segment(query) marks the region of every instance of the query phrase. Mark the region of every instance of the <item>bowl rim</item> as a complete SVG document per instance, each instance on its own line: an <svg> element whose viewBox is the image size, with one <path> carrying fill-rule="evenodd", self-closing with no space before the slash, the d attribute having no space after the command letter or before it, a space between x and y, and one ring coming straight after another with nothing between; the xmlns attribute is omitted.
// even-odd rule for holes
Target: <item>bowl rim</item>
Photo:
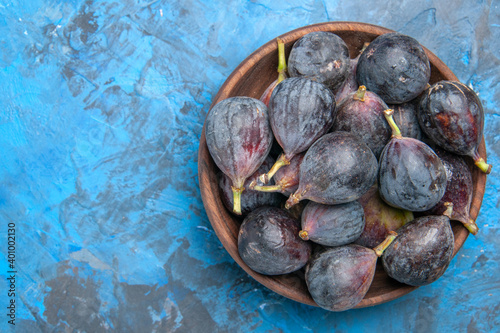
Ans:
<svg viewBox="0 0 500 333"><path fill-rule="evenodd" d="M262 285L285 297L307 305L318 306L311 297L298 294L280 279L260 274L254 271L243 262L234 244L237 240L237 231L228 223L227 218L236 219L228 213L219 209L225 209L218 195L218 184L213 175L207 174L216 167L208 151L205 134L205 123L204 123L200 140L198 155L198 178L202 200L209 220L217 236L226 250L237 264ZM308 33L315 31L327 31L332 32L351 31L380 35L396 31L381 26L360 22L336 21L313 24L301 27L285 33L276 37L282 39L287 46ZM230 88L251 71L254 66L266 55L272 52L277 52L276 38L274 38L263 45L253 52L235 68L225 81L213 99L208 112L212 109L215 104L224 99L230 97ZM363 299L355 308L369 307L391 301L405 295L418 288L414 286L400 285L400 286L381 295ZM486 181L486 175L473 170L474 194L470 209L470 216L475 220L478 215L483 199ZM422 45L432 65L437 68L445 79L459 81L454 73L432 52ZM455 232L454 256L463 245L469 233L465 227L459 225ZM484 134L478 150L480 156L486 161L486 154ZM201 186L201 184L210 184L210 186Z"/></svg>

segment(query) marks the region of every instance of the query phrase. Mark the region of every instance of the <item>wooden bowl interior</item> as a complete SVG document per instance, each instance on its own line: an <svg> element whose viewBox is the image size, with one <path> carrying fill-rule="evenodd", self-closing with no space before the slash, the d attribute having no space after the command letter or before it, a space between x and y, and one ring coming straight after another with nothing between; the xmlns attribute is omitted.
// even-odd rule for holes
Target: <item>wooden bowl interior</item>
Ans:
<svg viewBox="0 0 500 333"><path fill-rule="evenodd" d="M283 296L302 303L317 306L308 292L303 276L303 270L291 274L276 276L267 276L257 273L249 268L240 258L237 247L237 237L241 219L228 212L224 206L219 196L219 189L216 175L218 171L208 151L205 135L203 128L199 149L199 178L201 194L208 217L217 235L225 248L232 257L246 272L263 285ZM261 47L253 53L238 66L225 82L213 100L212 106L226 98L234 96L246 96L259 98L265 90L277 77L278 54L276 41L272 40ZM349 47L351 58L357 57L364 43L369 42L378 36L391 31L387 29L369 24L346 22L332 22L313 25L294 30L278 37L284 40L287 59L293 43L299 38L308 33L315 31L330 31L341 37ZM389 301L404 295L417 288L402 284L388 277L379 261L373 282L368 292L357 308L371 306ZM471 164L474 182L474 194L470 212L471 218L476 219L480 209L485 188L486 176ZM458 80L448 67L431 52L424 48L430 60L432 73L430 83L434 83L440 80ZM452 222L452 227L455 238L454 256L468 237L468 231L459 223ZM479 150L481 156L486 160L484 137Z"/></svg>

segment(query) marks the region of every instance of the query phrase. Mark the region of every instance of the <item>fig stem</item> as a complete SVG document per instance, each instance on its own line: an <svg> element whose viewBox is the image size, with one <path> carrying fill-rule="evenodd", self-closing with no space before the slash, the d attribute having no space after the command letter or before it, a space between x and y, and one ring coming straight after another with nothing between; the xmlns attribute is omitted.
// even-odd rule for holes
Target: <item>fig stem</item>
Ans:
<svg viewBox="0 0 500 333"><path fill-rule="evenodd" d="M469 219L468 222L462 222L464 226L471 234L475 235L478 233L479 229L479 228L473 219Z"/></svg>
<svg viewBox="0 0 500 333"><path fill-rule="evenodd" d="M488 174L491 172L492 166L492 165L486 163L486 161L481 157L479 157L474 159L475 160L475 164L483 173Z"/></svg>
<svg viewBox="0 0 500 333"><path fill-rule="evenodd" d="M450 219L452 218L453 210L453 203L451 202L446 202L443 204L446 208L445 213L444 211L443 215L448 217Z"/></svg>
<svg viewBox="0 0 500 333"><path fill-rule="evenodd" d="M241 209L241 194L244 190L244 187L239 188L237 187L232 186L233 198L233 212L238 215L240 215L242 214Z"/></svg>
<svg viewBox="0 0 500 333"><path fill-rule="evenodd" d="M308 241L309 239L308 232L306 230L303 230L299 231L299 237L305 241Z"/></svg>
<svg viewBox="0 0 500 333"><path fill-rule="evenodd" d="M287 63L286 65L285 48L284 42L281 38L277 38L278 48L278 78L277 83L279 83L285 79L286 77Z"/></svg>
<svg viewBox="0 0 500 333"><path fill-rule="evenodd" d="M363 85L361 85L355 93L353 98L354 100L358 100L362 102L366 101L365 100L366 87Z"/></svg>
<svg viewBox="0 0 500 333"><path fill-rule="evenodd" d="M383 242L373 249L378 257L381 257L383 253L387 248L394 240L397 236L397 233L393 231L389 231L389 233L388 235Z"/></svg>
<svg viewBox="0 0 500 333"><path fill-rule="evenodd" d="M285 153L281 154L272 167L269 171L268 173L260 175L258 179L264 184L267 184L270 180L275 174L282 166L285 166L290 164L290 160L286 158Z"/></svg>
<svg viewBox="0 0 500 333"><path fill-rule="evenodd" d="M394 120L393 116L394 110L392 109L388 109L384 110L384 115L391 128L392 132L392 137L394 138L398 138L398 139L402 138L402 135L397 125Z"/></svg>
<svg viewBox="0 0 500 333"><path fill-rule="evenodd" d="M302 193L298 192L298 189L296 192L291 194L287 200L285 204L285 208L288 209L295 205L296 204L300 201L305 191L302 191Z"/></svg>
<svg viewBox="0 0 500 333"><path fill-rule="evenodd" d="M275 184L277 185L261 186L257 185L250 187L252 190L264 192L282 192L283 189L281 184Z"/></svg>

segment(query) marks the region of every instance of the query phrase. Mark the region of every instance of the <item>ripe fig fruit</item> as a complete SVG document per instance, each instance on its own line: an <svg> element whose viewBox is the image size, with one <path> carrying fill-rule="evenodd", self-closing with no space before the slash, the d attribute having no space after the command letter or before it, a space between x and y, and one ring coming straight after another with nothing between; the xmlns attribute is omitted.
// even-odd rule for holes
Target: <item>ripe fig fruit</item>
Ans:
<svg viewBox="0 0 500 333"><path fill-rule="evenodd" d="M362 232L365 224L365 220L363 208L358 201L354 201L347 203L336 205L324 205L310 201L303 210L301 220L301 230L298 235L304 240L310 240L316 243L327 246L337 246L349 244L356 240Z"/></svg>
<svg viewBox="0 0 500 333"><path fill-rule="evenodd" d="M249 188L256 191L269 192L278 192L288 196L293 193L297 190L299 184L300 166L305 155L305 153L299 153L290 160L290 164L282 167L278 170L271 181L272 183L274 180L274 185L257 185L260 179L256 178L250 183Z"/></svg>
<svg viewBox="0 0 500 333"><path fill-rule="evenodd" d="M435 281L444 274L453 256L454 244L454 235L451 228L449 218L453 205L450 205L444 215L438 216L432 215L420 217L406 224L397 231L398 236L388 247L385 251L382 257L382 261L384 269L389 276L402 283L414 286L421 286L429 284Z"/></svg>
<svg viewBox="0 0 500 333"><path fill-rule="evenodd" d="M373 92L380 96L387 104L400 104L411 100L418 96L426 87L429 81L431 72L429 60L424 50L418 41L411 37L395 32L384 34L379 36L372 41L361 55L356 70L358 84L365 85L368 90Z"/></svg>
<svg viewBox="0 0 500 333"><path fill-rule="evenodd" d="M269 101L273 91L277 84L278 84L286 78L287 78L287 69L285 53L284 42L281 38L277 38L278 50L278 69L277 67L278 74L278 78L270 84L266 90L259 99L267 106L269 105Z"/></svg>
<svg viewBox="0 0 500 333"><path fill-rule="evenodd" d="M446 151L437 147L434 150L442 162L445 168L447 176L447 183L444 195L438 204L425 213L429 215L439 215L446 209L445 202L453 202L453 212L451 216L451 220L456 220L462 223L474 236L478 231L478 227L474 220L470 217L469 212L473 195L473 179L470 169L463 156L457 155Z"/></svg>
<svg viewBox="0 0 500 333"><path fill-rule="evenodd" d="M241 215L241 194L244 189L245 180L255 172L269 154L273 140L273 136L269 121L268 110L265 104L256 99L248 97L231 97L216 104L208 113L205 125L206 140L209 152L218 168L231 179L234 205L233 210L235 214Z"/></svg>
<svg viewBox="0 0 500 333"><path fill-rule="evenodd" d="M426 135L439 146L453 153L472 157L477 167L487 174L491 172L491 166L479 155L478 150L480 144L483 136L484 120L484 112L481 102L473 90L462 83L451 81L440 81L431 86L422 97L419 106L417 115L421 128Z"/></svg>
<svg viewBox="0 0 500 333"><path fill-rule="evenodd" d="M414 214L410 211L404 210L392 207L385 203L380 197L377 186L372 186L358 201L363 207L365 218L365 226L361 234L354 242L355 243L367 247L372 248L378 245L388 236L390 231L395 231L408 222L414 219Z"/></svg>
<svg viewBox="0 0 500 333"><path fill-rule="evenodd" d="M300 225L299 221L291 217L288 212L282 209L274 207L260 207L255 210L246 216L240 228L238 236L238 249L241 259L253 270L259 273L267 275L273 275L286 274L298 270L304 266L310 258L312 247L311 243L302 240L298 235L300 229Z"/></svg>
<svg viewBox="0 0 500 333"><path fill-rule="evenodd" d="M290 161L295 155L305 151L310 147L310 145L330 129L334 121L336 103L333 93L323 84L301 77L292 77L284 80L276 86L272 94L269 105L269 116L270 122L275 139L283 149L283 153L277 160L269 172L260 177L261 182L265 184L271 179L279 168L290 163Z"/></svg>
<svg viewBox="0 0 500 333"><path fill-rule="evenodd" d="M279 206L283 200L283 196L278 193L267 192L260 192L249 189L250 183L258 178L259 175L269 169L272 165L274 161L269 155L257 170L245 181L244 186L245 190L241 194L241 214L246 215L255 209L262 206ZM222 202L229 211L232 211L234 206L233 200L232 183L230 178L221 172L219 173L219 184Z"/></svg>
<svg viewBox="0 0 500 333"><path fill-rule="evenodd" d="M359 86L358 90L344 98L342 102L337 105L336 119L332 127L332 131L344 131L358 134L361 138L373 152L376 158L379 158L380 154L385 146L389 141L391 137L391 129L387 122L383 117L383 113L388 107L384 101L379 96L372 92L366 90L366 86Z"/></svg>
<svg viewBox="0 0 500 333"><path fill-rule="evenodd" d="M319 31L306 34L295 42L290 52L288 60L288 69L290 77L305 77L326 85L334 92L338 90L349 74L350 60L348 47L340 37L330 32Z"/></svg>
<svg viewBox="0 0 500 333"><path fill-rule="evenodd" d="M421 141L411 138L406 138L402 136L392 116L393 110L389 109L384 112L387 120L393 131L392 139L385 147L379 159L379 170L378 181L380 197L391 206L415 212L428 210L437 204L443 196L446 188L446 171L440 159L430 147Z"/></svg>
<svg viewBox="0 0 500 333"><path fill-rule="evenodd" d="M350 60L350 70L348 75L346 79L339 89L335 93L335 98L338 104L340 104L344 98L348 96L348 95L357 91L359 87L356 78L356 70L358 61L361 54L366 48L370 44L366 41L362 49L356 58Z"/></svg>
<svg viewBox="0 0 500 333"><path fill-rule="evenodd" d="M377 259L382 255L385 249L395 239L396 235L393 231L376 249L367 248L356 244L351 244L327 249L314 255L306 267L305 279L309 291L314 301L322 308L331 311L344 311L353 308L363 299L372 283L375 272Z"/></svg>
<svg viewBox="0 0 500 333"><path fill-rule="evenodd" d="M357 136L351 133L339 131L326 134L316 141L307 151L300 167L299 189L288 198L285 207L288 209L301 200L308 199L319 203L333 205L357 200L375 183L377 171L377 160L368 146Z"/></svg>

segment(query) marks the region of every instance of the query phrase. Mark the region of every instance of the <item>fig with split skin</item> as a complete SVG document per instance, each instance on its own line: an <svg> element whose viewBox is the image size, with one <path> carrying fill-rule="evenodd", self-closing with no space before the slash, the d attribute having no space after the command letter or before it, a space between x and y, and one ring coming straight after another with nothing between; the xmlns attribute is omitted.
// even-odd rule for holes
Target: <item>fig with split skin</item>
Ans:
<svg viewBox="0 0 500 333"><path fill-rule="evenodd" d="M295 219L285 210L275 207L260 207L255 210L246 216L240 227L238 238L238 249L241 259L253 270L259 273L267 275L277 275L290 273L300 269L306 264L310 257L312 249L311 243L302 240L298 235L300 229L300 225L299 221Z"/></svg>
<svg viewBox="0 0 500 333"><path fill-rule="evenodd" d="M479 154L478 150L483 136L484 120L484 111L480 100L474 91L462 83L458 82L443 80L432 85L423 96L420 102L417 115L421 127L423 131L431 140L444 149L456 154L470 156L474 161L476 166L483 172L487 174L491 173L491 167Z"/></svg>
<svg viewBox="0 0 500 333"><path fill-rule="evenodd" d="M326 246L338 246L351 243L357 239L363 231L365 223L365 218L363 208L358 201L354 201L347 203L336 205L324 205L310 201L305 207L302 213L301 220L301 229L298 235L305 240L310 240L318 244Z"/></svg>
<svg viewBox="0 0 500 333"><path fill-rule="evenodd" d="M453 256L454 244L454 235L451 228L450 222L450 218L453 207L452 203L448 203L446 210L442 216L432 215L420 217L406 224L396 231L398 235L385 251L382 257L382 261L384 269L388 275L399 282L414 286L421 286L429 284L435 281L443 275L450 263Z"/></svg>
<svg viewBox="0 0 500 333"><path fill-rule="evenodd" d="M440 159L428 145L416 139L403 137L392 116L393 110L389 109L384 112L385 116L393 131L392 139L385 147L379 159L379 166L378 183L380 196L385 202L394 207L416 212L426 211L436 205L444 195L447 180L446 171Z"/></svg>
<svg viewBox="0 0 500 333"><path fill-rule="evenodd" d="M389 246L396 236L396 233L392 232L381 244L374 249L368 248L355 244L351 244L329 248L314 255L306 267L305 279L309 291L314 301L322 308L327 310L336 312L343 311L353 308L363 299L372 283L378 258L383 255L385 249Z"/></svg>
<svg viewBox="0 0 500 333"><path fill-rule="evenodd" d="M269 104L269 116L270 122L275 139L282 148L283 152L277 160L269 172L260 176L259 179L263 184L267 184L277 171L284 165L288 165L294 156L307 150L319 137L328 132L334 121L336 106L335 98L332 92L324 85L306 78L298 77L293 77L284 80L276 86L271 96Z"/></svg>
<svg viewBox="0 0 500 333"><path fill-rule="evenodd" d="M246 179L252 175L268 156L273 142L273 136L269 121L268 110L265 104L256 99L248 97L232 97L223 100L215 105L208 114L205 125L205 132L208 149L215 163L220 170L231 179L233 195L233 210L235 214L241 215L241 197Z"/></svg>
<svg viewBox="0 0 500 333"><path fill-rule="evenodd" d="M300 167L299 187L288 199L285 207L288 209L300 201L306 199L319 203L331 205L345 203L359 199L376 181L377 169L377 160L370 148L356 135L346 132L339 131L326 134L316 141L307 151Z"/></svg>

